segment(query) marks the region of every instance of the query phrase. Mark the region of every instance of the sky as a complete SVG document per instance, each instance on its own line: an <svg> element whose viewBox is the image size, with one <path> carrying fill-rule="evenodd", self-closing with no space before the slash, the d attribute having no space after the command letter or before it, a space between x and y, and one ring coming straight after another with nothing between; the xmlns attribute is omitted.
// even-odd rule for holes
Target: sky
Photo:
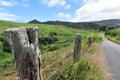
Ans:
<svg viewBox="0 0 120 80"><path fill-rule="evenodd" d="M108 19L120 19L120 0L0 0L0 20L14 21L19 22L27 22L31 20L36 19L42 22L46 21L50 20L48 21L54 20L52 21L58 20L62 21L77 22L81 22L96 21Z"/></svg>

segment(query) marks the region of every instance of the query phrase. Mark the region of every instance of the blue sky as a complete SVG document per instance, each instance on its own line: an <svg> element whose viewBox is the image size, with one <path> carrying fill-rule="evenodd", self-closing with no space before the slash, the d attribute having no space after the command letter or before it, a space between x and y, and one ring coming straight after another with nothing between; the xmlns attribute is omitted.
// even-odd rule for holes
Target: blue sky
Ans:
<svg viewBox="0 0 120 80"><path fill-rule="evenodd" d="M29 21L33 19L37 19L41 21L56 20L66 21L77 22L94 21L96 21L106 19L120 19L120 0L0 0L0 20L14 21L21 22L25 22Z"/></svg>

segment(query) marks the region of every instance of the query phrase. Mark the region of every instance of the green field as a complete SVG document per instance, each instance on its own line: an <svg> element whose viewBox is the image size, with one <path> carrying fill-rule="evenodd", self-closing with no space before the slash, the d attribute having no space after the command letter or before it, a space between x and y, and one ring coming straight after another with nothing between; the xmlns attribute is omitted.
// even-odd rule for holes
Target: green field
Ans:
<svg viewBox="0 0 120 80"><path fill-rule="evenodd" d="M39 42L40 49L42 53L42 66L43 72L42 70L43 76L43 78L47 78L46 75L47 74L51 74L51 72L55 72L54 73L51 80L55 80L53 79L56 78L56 80L64 79L62 80L106 80L106 76L104 76L104 70L103 72L100 66L102 65L98 64L95 64L93 59L96 58L92 56L99 55L99 50L97 46L100 42L102 40L101 37L100 33L99 33L96 31L92 30L88 30L71 28L67 27L63 25L54 25L40 24L36 24L18 23L14 22L0 21L0 73L1 77L0 79L5 80L6 80L6 77L9 80L18 80L9 77L12 76L14 76L11 73L12 73L16 72L14 64L13 56L9 49L9 45L7 45L7 39L4 33L5 29L24 26L26 27L31 26L37 26L39 29ZM82 45L81 56L81 60L76 63L73 62L72 55L74 47L74 42L75 36L76 34L80 34L82 37ZM87 44L89 36L90 37L93 39L94 37L96 40L90 48L89 48ZM56 71L53 70L53 69L58 67L58 65L62 66L61 71L62 72ZM48 67L46 70L46 66L50 66L49 70ZM7 74L11 74L10 76L6 76L5 75ZM74 76L69 76L68 74L73 75L74 73ZM64 72L64 75L62 75L63 74ZM61 78L61 74L62 76ZM51 65L52 64L54 65ZM89 76L90 75L92 76Z"/></svg>

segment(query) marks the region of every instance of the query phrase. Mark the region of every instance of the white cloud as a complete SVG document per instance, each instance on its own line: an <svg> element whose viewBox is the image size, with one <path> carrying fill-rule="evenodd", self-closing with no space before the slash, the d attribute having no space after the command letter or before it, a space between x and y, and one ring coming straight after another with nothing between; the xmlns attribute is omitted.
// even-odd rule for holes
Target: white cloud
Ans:
<svg viewBox="0 0 120 80"><path fill-rule="evenodd" d="M48 5L48 7L50 7L58 5L64 6L66 3L66 1L64 0L43 0L43 3Z"/></svg>
<svg viewBox="0 0 120 80"><path fill-rule="evenodd" d="M6 6L10 7L14 5L12 2L3 0L0 0L0 5L5 6Z"/></svg>
<svg viewBox="0 0 120 80"><path fill-rule="evenodd" d="M44 4L48 4L49 0L42 0L42 1ZM41 0L40 0L40 1L41 1Z"/></svg>
<svg viewBox="0 0 120 80"><path fill-rule="evenodd" d="M0 11L4 10L2 9L4 8L0 8Z"/></svg>
<svg viewBox="0 0 120 80"><path fill-rule="evenodd" d="M65 7L65 9L70 9L71 7L71 5L67 4Z"/></svg>
<svg viewBox="0 0 120 80"><path fill-rule="evenodd" d="M26 8L29 8L30 7L29 3L25 3L23 4L19 4L22 6Z"/></svg>
<svg viewBox="0 0 120 80"><path fill-rule="evenodd" d="M20 4L21 5L24 7L29 8L30 6L29 2L32 0L22 0Z"/></svg>
<svg viewBox="0 0 120 80"><path fill-rule="evenodd" d="M18 17L20 16L17 16L13 14L4 13L0 12L0 20L5 20L10 21L14 21L20 18Z"/></svg>
<svg viewBox="0 0 120 80"><path fill-rule="evenodd" d="M61 12L57 14L58 17L63 18L70 19L71 17L71 15L67 13L65 13Z"/></svg>
<svg viewBox="0 0 120 80"><path fill-rule="evenodd" d="M77 20L77 22L82 21L93 21L107 19L111 19L120 18L120 0L84 0L84 2L85 4L81 7L75 11L75 17L71 18L70 20L71 22L71 20L76 22Z"/></svg>
<svg viewBox="0 0 120 80"><path fill-rule="evenodd" d="M29 4L31 0L19 0L21 1L13 0L0 0L0 5L3 6L9 7L16 6L20 6L27 7L27 8L31 6Z"/></svg>
<svg viewBox="0 0 120 80"><path fill-rule="evenodd" d="M32 0L21 0L23 3L30 2Z"/></svg>

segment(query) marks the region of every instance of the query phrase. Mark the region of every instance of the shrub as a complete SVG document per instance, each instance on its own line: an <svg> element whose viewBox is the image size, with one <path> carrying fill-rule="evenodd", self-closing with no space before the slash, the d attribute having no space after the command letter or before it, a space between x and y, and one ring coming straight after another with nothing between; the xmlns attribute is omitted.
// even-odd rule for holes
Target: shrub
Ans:
<svg viewBox="0 0 120 80"><path fill-rule="evenodd" d="M48 52L49 51L53 51L58 49L59 47L56 45L53 45L49 46Z"/></svg>
<svg viewBox="0 0 120 80"><path fill-rule="evenodd" d="M83 61L78 61L80 62L70 64L65 70L58 72L60 73L58 73L54 75L58 78L55 80L62 80L60 79L65 80L84 80L85 76L87 73L87 71L88 73L91 68L90 64L86 61L82 60Z"/></svg>
<svg viewBox="0 0 120 80"><path fill-rule="evenodd" d="M48 45L46 44L51 44L58 40L56 37L39 37L39 43L41 44Z"/></svg>
<svg viewBox="0 0 120 80"><path fill-rule="evenodd" d="M0 49L3 50L3 44L0 40Z"/></svg>
<svg viewBox="0 0 120 80"><path fill-rule="evenodd" d="M55 32L51 32L50 31L49 36L45 37L39 37L39 43L42 44L43 44L45 45L54 43L59 39L55 36L57 36L57 33Z"/></svg>
<svg viewBox="0 0 120 80"><path fill-rule="evenodd" d="M50 31L49 36L57 36L57 33L55 32L51 32Z"/></svg>
<svg viewBox="0 0 120 80"><path fill-rule="evenodd" d="M3 46L3 51L7 52L11 52L11 51L7 38L4 36L0 36L0 41L2 42Z"/></svg>
<svg viewBox="0 0 120 80"><path fill-rule="evenodd" d="M92 63L92 62L85 60L80 60L79 62L75 63L69 64L64 70L56 72L55 75L54 75L52 80L54 79L55 80L106 80L102 72L101 73L101 69L97 66Z"/></svg>

